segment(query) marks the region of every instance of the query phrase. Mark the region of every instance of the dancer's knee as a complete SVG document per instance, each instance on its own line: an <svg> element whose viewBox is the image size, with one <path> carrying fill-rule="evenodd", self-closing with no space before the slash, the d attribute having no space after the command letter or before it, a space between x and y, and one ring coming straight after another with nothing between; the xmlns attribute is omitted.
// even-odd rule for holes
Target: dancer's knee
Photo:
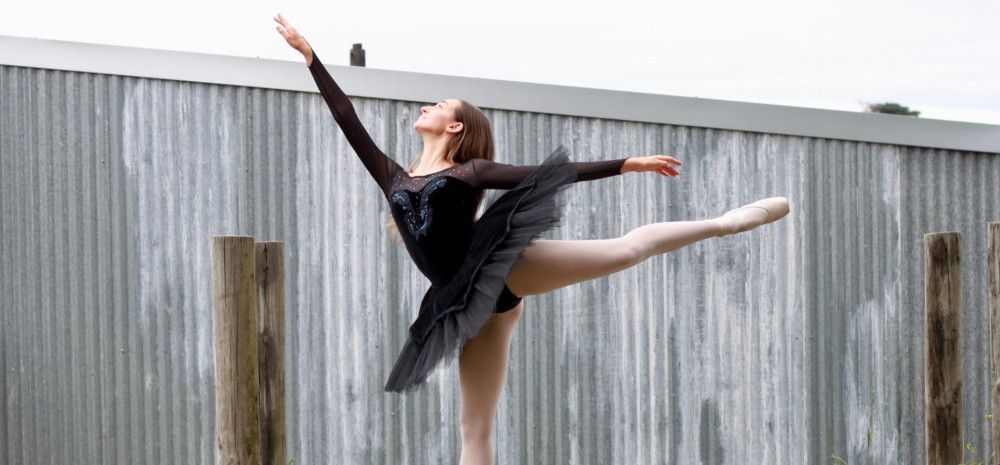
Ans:
<svg viewBox="0 0 1000 465"><path fill-rule="evenodd" d="M461 421L461 435L463 443L468 444L480 444L487 445L491 442L493 425L491 420L487 420L483 418L463 418Z"/></svg>
<svg viewBox="0 0 1000 465"><path fill-rule="evenodd" d="M619 270L631 267L639 263L645 259L647 255L647 247L637 238L627 238L623 237L620 246L616 248L614 260L616 266Z"/></svg>

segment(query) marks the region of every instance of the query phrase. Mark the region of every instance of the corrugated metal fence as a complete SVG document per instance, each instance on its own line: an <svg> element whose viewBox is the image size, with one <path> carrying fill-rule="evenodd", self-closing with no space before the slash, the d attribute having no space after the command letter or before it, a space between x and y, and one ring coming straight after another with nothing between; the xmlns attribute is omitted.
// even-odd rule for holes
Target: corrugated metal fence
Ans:
<svg viewBox="0 0 1000 465"><path fill-rule="evenodd" d="M286 242L288 452L294 464L458 463L460 444L458 366L439 367L423 391L409 396L385 393L381 389L428 283L381 226L389 216L387 206L316 93L2 65L0 69L0 350L0 462L12 464L214 464L214 362L210 276L210 235L239 234ZM1000 158L996 153L753 132L486 108L497 138L499 162L535 164L561 143L579 160L672 153L685 162L679 179L638 172L573 186L563 224L546 238L593 239L619 236L645 223L711 217L760 197L787 195L793 213L782 221L742 235L712 239L651 259L618 274L525 299L525 311L514 338L494 436L499 464L555 464L830 463L834 453L850 464L923 463L923 359L922 234L950 229L964 233L963 319L965 440L976 448L966 459L986 457L989 447L989 355L985 279L986 221L1000 221ZM355 97L358 112L380 146L405 166L420 152L420 140L410 127L421 102Z"/></svg>

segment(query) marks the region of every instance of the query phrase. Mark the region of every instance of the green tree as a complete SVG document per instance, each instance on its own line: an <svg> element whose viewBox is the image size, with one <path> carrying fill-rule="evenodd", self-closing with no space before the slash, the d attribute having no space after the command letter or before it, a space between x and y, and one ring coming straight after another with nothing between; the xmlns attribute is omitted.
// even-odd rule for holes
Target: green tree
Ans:
<svg viewBox="0 0 1000 465"><path fill-rule="evenodd" d="M915 110L911 110L907 107L894 102L886 102L882 103L872 103L866 104L866 112L878 113L893 114L919 117L920 112Z"/></svg>

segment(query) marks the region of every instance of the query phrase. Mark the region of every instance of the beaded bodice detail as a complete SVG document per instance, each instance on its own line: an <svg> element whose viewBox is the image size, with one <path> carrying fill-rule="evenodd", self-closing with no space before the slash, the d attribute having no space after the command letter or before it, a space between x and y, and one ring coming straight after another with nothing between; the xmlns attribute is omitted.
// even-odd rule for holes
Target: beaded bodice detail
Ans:
<svg viewBox="0 0 1000 465"><path fill-rule="evenodd" d="M405 189L414 192L422 190L426 184L433 180L447 175L466 180L467 183L474 178L473 168L474 169L473 163L465 163L463 164L456 164L438 171L422 175L414 175L401 171L402 176L397 176L394 183L398 189Z"/></svg>
<svg viewBox="0 0 1000 465"><path fill-rule="evenodd" d="M401 170L397 172L392 191L389 197L390 207L396 224L411 257L417 266L433 283L438 284L450 278L460 265L470 243L474 227L474 217L477 207L476 202L480 189L473 187L474 182L469 180L473 169L472 162L450 167L428 175L412 176Z"/></svg>

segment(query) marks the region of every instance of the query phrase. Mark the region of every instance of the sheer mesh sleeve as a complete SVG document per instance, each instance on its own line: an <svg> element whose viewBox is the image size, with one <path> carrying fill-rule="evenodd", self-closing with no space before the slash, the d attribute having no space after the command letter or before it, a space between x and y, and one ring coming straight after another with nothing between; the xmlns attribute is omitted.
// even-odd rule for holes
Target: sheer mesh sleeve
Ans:
<svg viewBox="0 0 1000 465"><path fill-rule="evenodd" d="M476 180L478 187L486 189L511 189L536 169L538 165L524 165L520 166L504 164L482 159L472 159ZM595 180L620 174L622 166L627 158L590 162L571 162L577 170L577 177L574 182Z"/></svg>
<svg viewBox="0 0 1000 465"><path fill-rule="evenodd" d="M387 196L393 178L397 171L403 171L402 167L378 148L360 121L353 105L346 95L336 83L313 50L313 61L308 67L323 97L346 138L370 174L382 189L383 194Z"/></svg>

